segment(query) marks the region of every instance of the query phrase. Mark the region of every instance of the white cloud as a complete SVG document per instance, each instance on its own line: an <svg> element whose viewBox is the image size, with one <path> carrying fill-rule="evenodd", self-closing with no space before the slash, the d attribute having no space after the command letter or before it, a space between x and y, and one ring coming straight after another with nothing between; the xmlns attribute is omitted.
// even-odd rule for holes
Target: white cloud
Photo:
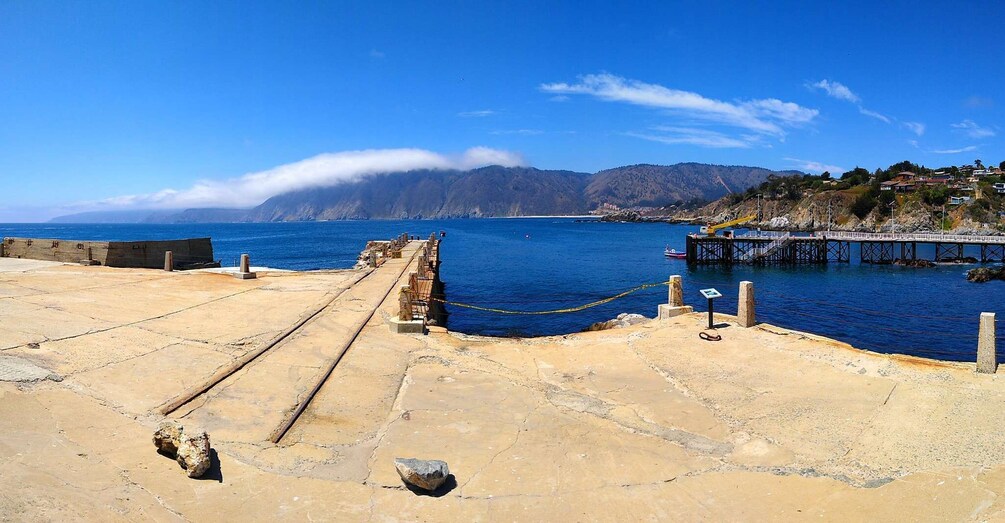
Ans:
<svg viewBox="0 0 1005 523"><path fill-rule="evenodd" d="M684 144L710 148L750 148L752 144L759 137L749 136L742 139L731 137L719 132L703 129L677 127L659 126L651 129L664 134L638 133L625 133L625 135L665 144L676 145Z"/></svg>
<svg viewBox="0 0 1005 523"><path fill-rule="evenodd" d="M858 109L861 114L880 120L886 123L891 123L891 119L888 117L880 113L866 109L866 108L859 106Z"/></svg>
<svg viewBox="0 0 1005 523"><path fill-rule="evenodd" d="M924 134L926 126L922 123L909 121L901 122L904 127L908 129L912 132L919 136Z"/></svg>
<svg viewBox="0 0 1005 523"><path fill-rule="evenodd" d="M996 136L996 132L993 129L979 126L977 123L970 119L966 119L961 122L956 124L951 124L952 127L966 134L972 138L984 138Z"/></svg>
<svg viewBox="0 0 1005 523"><path fill-rule="evenodd" d="M164 189L154 193L113 197L96 202L89 202L76 206L78 211L115 208L122 209L172 209L218 207L237 208L254 206L273 196L295 190L336 185L357 180L372 174L429 169L439 170L454 169L465 170L488 165L518 166L524 163L521 156L511 152L482 147L474 147L460 154L445 155L422 149L378 149L327 153L303 160L225 180L201 180L188 189Z"/></svg>
<svg viewBox="0 0 1005 523"><path fill-rule="evenodd" d="M846 169L842 167L809 160L805 160L794 158L785 158L785 160L789 162L799 169L813 173L822 173L825 171L832 173L841 173L846 171Z"/></svg>
<svg viewBox="0 0 1005 523"><path fill-rule="evenodd" d="M609 74L594 74L580 77L579 84L553 83L539 85L542 91L561 95L580 94L590 95L606 101L619 102L672 111L697 119L743 128L759 133L781 137L785 135L783 127L800 125L810 122L819 114L818 110L805 108L793 103L774 99L763 99L747 101L729 102L708 98L693 92L671 89L660 85L631 80Z"/></svg>
<svg viewBox="0 0 1005 523"><path fill-rule="evenodd" d="M827 95L837 99L843 100L857 104L861 101L860 98L847 87L838 82L825 79L813 84L809 84L809 87L824 90L827 94Z"/></svg>
<svg viewBox="0 0 1005 523"><path fill-rule="evenodd" d="M942 154L957 154L961 153L970 152L977 150L977 146L970 145L962 148L954 149L934 150L930 151L931 153Z"/></svg>
<svg viewBox="0 0 1005 523"><path fill-rule="evenodd" d="M457 116L462 117L486 117L491 116L496 114L496 111L485 109L487 110L481 110L462 112L458 113Z"/></svg>

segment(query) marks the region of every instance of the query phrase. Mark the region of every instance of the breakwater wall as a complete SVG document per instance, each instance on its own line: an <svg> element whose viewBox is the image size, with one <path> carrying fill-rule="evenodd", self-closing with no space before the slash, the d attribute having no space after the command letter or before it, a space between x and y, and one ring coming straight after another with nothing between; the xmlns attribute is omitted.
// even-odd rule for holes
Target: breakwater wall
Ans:
<svg viewBox="0 0 1005 523"><path fill-rule="evenodd" d="M213 257L213 246L210 238L200 238L158 241L109 242L5 237L0 250L0 257L19 258L125 268L140 268L163 269L165 265L165 252L173 252L174 268L181 269L218 266Z"/></svg>
<svg viewBox="0 0 1005 523"><path fill-rule="evenodd" d="M440 240L435 234L431 234L428 239L424 240L416 256L413 268L408 274L407 285L402 286L399 291L399 315L392 322L392 329L396 332L422 332L426 326L446 327L448 314L444 306L445 292L445 285L440 279L439 272L440 262ZM404 233L402 236L392 241L391 257L397 257L394 252L400 253L400 248L410 240L416 240Z"/></svg>

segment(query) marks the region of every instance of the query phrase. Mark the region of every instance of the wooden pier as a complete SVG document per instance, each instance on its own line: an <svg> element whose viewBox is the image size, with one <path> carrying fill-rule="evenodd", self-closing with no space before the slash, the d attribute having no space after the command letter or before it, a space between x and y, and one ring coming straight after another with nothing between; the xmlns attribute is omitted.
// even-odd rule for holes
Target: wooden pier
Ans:
<svg viewBox="0 0 1005 523"><path fill-rule="evenodd" d="M993 262L1005 263L1005 236L949 235L926 233L870 233L821 231L804 235L780 232L755 232L731 236L688 235L686 242L686 261L690 265L779 264L825 264L830 262L849 263L851 258L851 243L859 243L860 262L867 264L891 264L897 261L914 262L919 260L918 245L933 245L935 253L933 262L960 262L968 259L964 254L965 246L979 247L981 253L973 258L982 263Z"/></svg>

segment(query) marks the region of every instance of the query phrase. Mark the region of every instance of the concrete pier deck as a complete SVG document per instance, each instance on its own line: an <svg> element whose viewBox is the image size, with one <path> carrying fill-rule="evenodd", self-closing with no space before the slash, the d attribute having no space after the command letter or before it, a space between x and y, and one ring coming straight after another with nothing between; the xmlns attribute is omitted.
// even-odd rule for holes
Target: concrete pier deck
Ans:
<svg viewBox="0 0 1005 523"><path fill-rule="evenodd" d="M974 366L868 353L831 340L766 325L741 329L732 316L720 315L722 342L700 341L705 316L690 314L621 329L533 339L492 339L432 329L428 335L392 335L386 321L397 313L396 289L405 281L417 242L411 242L400 259L391 259L352 286L361 271L260 272L257 279L241 280L222 274L85 267L0 258L0 520L202 521L257 520L444 521L827 520L1005 520L1005 383L995 375L975 375ZM189 480L175 462L155 452L150 435L163 418L158 409L331 301L331 305L259 358L169 415L208 429L217 458L205 479ZM433 497L404 489L391 463L396 456L446 460L455 478ZM278 445L268 435L309 389L358 322L370 317L316 397Z"/></svg>

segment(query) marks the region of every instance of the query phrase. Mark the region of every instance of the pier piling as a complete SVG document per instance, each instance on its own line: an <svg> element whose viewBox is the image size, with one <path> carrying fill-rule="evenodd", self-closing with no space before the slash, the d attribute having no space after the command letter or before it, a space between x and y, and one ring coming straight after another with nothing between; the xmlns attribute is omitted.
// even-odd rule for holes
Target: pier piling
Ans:
<svg viewBox="0 0 1005 523"><path fill-rule="evenodd" d="M980 316L976 372L981 373L995 374L997 369L996 340L995 313L983 312Z"/></svg>
<svg viewBox="0 0 1005 523"><path fill-rule="evenodd" d="M164 266L164 271L173 271L174 267L174 260L172 251L165 251Z"/></svg>

